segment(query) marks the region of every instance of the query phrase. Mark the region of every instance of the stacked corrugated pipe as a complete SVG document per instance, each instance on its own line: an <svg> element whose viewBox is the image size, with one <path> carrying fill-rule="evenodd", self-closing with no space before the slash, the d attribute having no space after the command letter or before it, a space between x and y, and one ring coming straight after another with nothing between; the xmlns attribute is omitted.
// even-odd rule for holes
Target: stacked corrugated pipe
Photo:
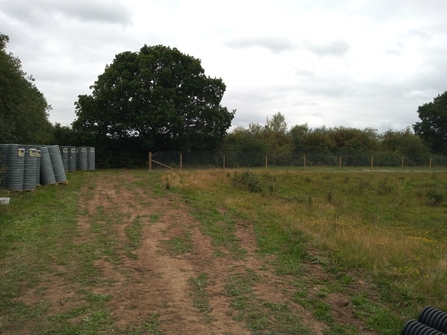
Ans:
<svg viewBox="0 0 447 335"><path fill-rule="evenodd" d="M447 334L447 313L437 309L428 306L423 308L419 315L417 320L411 320L407 321L402 330L401 335L443 335Z"/></svg>

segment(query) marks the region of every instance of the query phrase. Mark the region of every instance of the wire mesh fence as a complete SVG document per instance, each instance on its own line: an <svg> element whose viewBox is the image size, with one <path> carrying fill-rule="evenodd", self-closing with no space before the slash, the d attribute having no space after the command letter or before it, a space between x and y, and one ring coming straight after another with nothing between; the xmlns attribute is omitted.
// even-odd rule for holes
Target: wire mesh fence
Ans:
<svg viewBox="0 0 447 335"><path fill-rule="evenodd" d="M149 153L148 160L148 166L150 170L163 169L189 170L213 168L254 168L258 167L272 168L276 167L307 168L317 167L348 168L359 168L364 167L372 169L377 168L405 168L440 169L447 169L447 157L440 155L420 155L404 156L389 152L365 152L346 154L308 153L270 153L250 151L233 151L229 152L217 151L198 151L176 152L171 151L163 152Z"/></svg>

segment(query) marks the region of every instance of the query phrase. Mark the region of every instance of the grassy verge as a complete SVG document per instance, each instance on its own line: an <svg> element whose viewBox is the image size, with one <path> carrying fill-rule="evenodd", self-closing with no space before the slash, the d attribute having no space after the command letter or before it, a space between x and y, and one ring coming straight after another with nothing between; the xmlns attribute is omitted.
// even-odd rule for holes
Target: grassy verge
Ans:
<svg viewBox="0 0 447 335"><path fill-rule="evenodd" d="M231 171L215 170L203 172L184 172L176 175L178 188L169 187L187 195L201 214L197 216L203 223L205 232L213 236L214 243L219 244L224 235L221 230L229 229L230 225L215 231L216 237L209 232L210 221L218 222L221 211L254 222L260 255L276 255L276 261L272 265L278 275L290 275L299 276L306 264L318 262L326 272L335 278L335 282L323 284L329 292L336 285L348 291L353 284L352 277L368 283L361 292L351 293L350 305L358 316L372 329L385 334L399 333L403 320L416 316L423 304L447 310L447 301L442 293L447 283L447 267L446 254L447 227L442 223L447 222L447 177L444 173L430 172L327 172L240 170ZM290 300L302 305L329 326L328 334L348 332L349 328L340 330L340 326L333 317L335 307L328 304L325 294L305 296L297 290L296 296ZM234 305L242 305L247 299L242 296ZM313 285L311 280L303 280L302 285L309 286ZM317 256L312 251L315 247L318 251ZM215 216L213 220L208 219L210 215Z"/></svg>
<svg viewBox="0 0 447 335"><path fill-rule="evenodd" d="M135 258L133 251L141 245L141 217L137 217L127 225L125 231L126 241L119 241L118 228L123 221L131 219L121 213L118 209L106 210L100 207L92 214L88 214L80 202L81 195L86 203L91 201L95 190L95 181L100 173L109 173L111 178L119 175L122 171L96 172L77 172L68 174L69 185L52 185L40 187L33 192L2 194L11 198L9 206L0 206L0 330L10 334L97 334L101 333L120 334L162 334L158 327L159 314L153 313L149 319L143 319L124 329L115 326L115 317L110 313L110 304L115 297L94 292L111 284L99 270L97 264L99 260L111 263L114 268L123 263L123 256ZM88 215L93 217L84 227L78 221L78 216ZM129 185L130 189L146 191L150 189L147 184ZM56 292L61 300L55 301L47 297L48 292ZM154 182L154 188L162 195L161 183ZM148 219L152 222L158 220L155 214ZM143 174L135 171L140 179ZM154 181L159 179L154 176Z"/></svg>
<svg viewBox="0 0 447 335"><path fill-rule="evenodd" d="M47 322L45 317L47 312L51 307L47 302L43 304L39 303L32 297L28 297L29 301L20 299L26 292L32 291L49 278L63 275L62 266L74 266L73 272L66 276L72 281L82 280L88 282L95 281L96 273L93 263L96 257L93 252L94 246L88 243L78 245L72 241L78 236L75 219L77 214L81 178L70 180L70 186L53 186L43 187L33 192L10 194L10 205L0 207L0 308L1 312L0 323L2 329L11 330L21 329L27 326L29 321L33 320L32 328L41 327L45 330ZM89 302L85 300L86 304L75 311L68 312L74 315L87 314L91 311ZM83 262L75 262L72 257L74 252ZM58 322L63 323L63 317L54 319Z"/></svg>

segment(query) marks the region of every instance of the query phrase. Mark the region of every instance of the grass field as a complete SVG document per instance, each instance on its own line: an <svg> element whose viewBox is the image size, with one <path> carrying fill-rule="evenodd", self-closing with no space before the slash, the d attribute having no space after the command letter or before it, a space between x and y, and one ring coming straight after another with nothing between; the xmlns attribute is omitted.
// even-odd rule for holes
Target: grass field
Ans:
<svg viewBox="0 0 447 335"><path fill-rule="evenodd" d="M157 251L160 258L175 261L194 256L195 240L198 233L212 241L212 260L233 260L234 264L245 264L242 271L235 265L228 268L219 287L212 269L201 263L185 280L192 309L198 313L204 326L216 324L216 296L223 295L227 304L225 314L232 322L243 325L249 334L398 334L406 319L415 317L424 304L447 311L446 289L447 285L447 173L421 171L292 171L259 169L255 170L213 170L174 172L116 171L75 172L69 175L69 185L40 187L34 192L10 194L10 205L0 206L0 333L13 334L168 334L167 312L170 302L161 303L144 317L121 324L115 310L118 292L104 289L119 281L104 275L104 264L114 269L121 281L137 286L145 284L130 269L141 257L141 251L147 247L145 230L160 225L160 241ZM91 210L84 204L108 198L110 193L98 188L97 179L114 180L110 190L119 195L127 189L126 209L98 205ZM189 215L195 219L177 231L186 218L167 220L161 207L150 211L151 205L170 196L166 206L178 210L187 203ZM256 243L256 267L249 267L250 251L238 234L252 226ZM257 293L268 284L266 278L280 291L282 299L262 299ZM313 332L298 315L306 312L318 327ZM154 281L163 279L162 273L153 273ZM89 228L81 228L87 219ZM346 318L345 310L354 316ZM53 300L48 292L58 296ZM190 274L186 268L180 272Z"/></svg>

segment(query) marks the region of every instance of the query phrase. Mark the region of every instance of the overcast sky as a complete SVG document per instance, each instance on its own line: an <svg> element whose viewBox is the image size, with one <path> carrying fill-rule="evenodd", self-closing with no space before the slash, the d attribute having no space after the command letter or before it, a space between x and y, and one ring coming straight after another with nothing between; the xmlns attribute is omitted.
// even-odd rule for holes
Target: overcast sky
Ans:
<svg viewBox="0 0 447 335"><path fill-rule="evenodd" d="M312 128L323 126L369 127L384 131L388 129L401 130L418 121L417 108L447 90L447 0L270 0L228 0L224 1L202 0L0 0L0 32L11 37L6 49L21 59L24 71L34 76L36 85L53 108L48 119L68 126L76 119L74 104L80 94L91 94L89 87L113 60L116 54L126 51L138 51L144 45L164 45L177 48L182 52L200 59L206 75L222 78L227 87L222 104L230 110L237 109L232 125L246 128L251 122L265 124L266 119L281 111L289 126L306 123Z"/></svg>

